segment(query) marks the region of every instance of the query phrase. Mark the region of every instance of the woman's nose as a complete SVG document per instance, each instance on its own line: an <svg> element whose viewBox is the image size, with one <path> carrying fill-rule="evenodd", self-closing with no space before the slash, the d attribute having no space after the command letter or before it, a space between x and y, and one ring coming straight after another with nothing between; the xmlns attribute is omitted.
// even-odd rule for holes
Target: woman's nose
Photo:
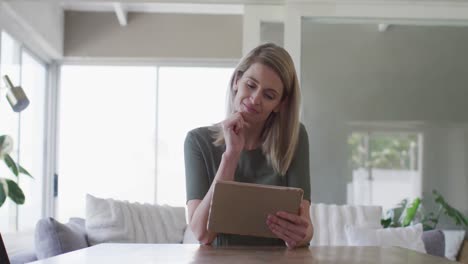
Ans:
<svg viewBox="0 0 468 264"><path fill-rule="evenodd" d="M260 89L256 89L256 90L251 96L251 102L255 105L256 105L260 104L261 100L261 96L259 90Z"/></svg>

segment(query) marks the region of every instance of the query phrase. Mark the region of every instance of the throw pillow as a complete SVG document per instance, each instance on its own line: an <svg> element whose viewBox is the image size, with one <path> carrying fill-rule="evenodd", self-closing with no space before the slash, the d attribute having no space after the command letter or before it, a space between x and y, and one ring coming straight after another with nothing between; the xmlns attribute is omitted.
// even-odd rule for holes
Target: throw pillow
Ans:
<svg viewBox="0 0 468 264"><path fill-rule="evenodd" d="M35 250L37 258L40 259L48 258L53 256L88 247L84 225L84 219L75 218L71 218L67 224L63 224L57 221L54 218L50 217L39 220L36 225L35 234Z"/></svg>
<svg viewBox="0 0 468 264"><path fill-rule="evenodd" d="M345 228L346 235L348 240L348 244L352 246L397 246L417 251L422 253L426 253L422 239L423 229L421 223L416 225L402 228L399 228L371 229L347 225Z"/></svg>
<svg viewBox="0 0 468 264"><path fill-rule="evenodd" d="M424 231L422 237L425 247L427 254L433 255L435 256L444 257L445 255L445 240L443 232L440 230L431 230L427 231Z"/></svg>
<svg viewBox="0 0 468 264"><path fill-rule="evenodd" d="M164 205L157 205L133 203L111 199L106 199L98 198L88 194L86 198L86 229L90 245L94 245L107 242L134 243L182 243L186 226L185 211L185 207L175 207Z"/></svg>
<svg viewBox="0 0 468 264"><path fill-rule="evenodd" d="M455 261L460 248L464 239L465 235L465 231L463 230L443 230L443 231L445 238L445 257L451 260Z"/></svg>

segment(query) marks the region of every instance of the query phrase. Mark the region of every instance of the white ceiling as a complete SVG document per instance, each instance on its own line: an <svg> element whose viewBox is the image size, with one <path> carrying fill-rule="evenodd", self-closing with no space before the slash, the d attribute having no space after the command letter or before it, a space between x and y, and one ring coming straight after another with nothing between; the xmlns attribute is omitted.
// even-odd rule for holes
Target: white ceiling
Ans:
<svg viewBox="0 0 468 264"><path fill-rule="evenodd" d="M468 0L377 0L286 0L122 0L118 1L112 0L54 0L61 3L65 10L83 11L90 12L115 12L115 4L118 4L126 12L172 13L185 13L208 14L244 14L244 5L285 5L286 2L293 3L306 3L323 2L346 3L358 2L361 3L386 3L391 2L400 3L438 3L442 4L447 3L455 4L460 3L468 3Z"/></svg>
<svg viewBox="0 0 468 264"><path fill-rule="evenodd" d="M126 1L118 2L124 11L129 12L137 12L160 13L183 13L206 14L243 14L244 12L243 4L221 4L199 3L147 3L138 3ZM85 2L68 1L61 3L64 10L95 12L115 12L115 2L99 2L87 1Z"/></svg>
<svg viewBox="0 0 468 264"><path fill-rule="evenodd" d="M134 12L163 13L208 14L228 14L239 15L244 13L244 5L285 5L287 3L315 3L319 2L344 3L348 4L353 2L366 3L386 3L390 2L397 3L409 3L432 4L436 3L443 6L445 3L449 4L468 3L468 0L122 0L118 1L106 0L54 0L60 3L65 10L93 12L116 12L117 8L121 13Z"/></svg>
<svg viewBox="0 0 468 264"><path fill-rule="evenodd" d="M116 3L120 5L124 11L129 12L169 13L185 13L208 14L243 14L244 10L243 6L247 4L252 5L284 5L286 0L122 0L118 1L106 0L58 0L66 11L67 10L93 12L114 12Z"/></svg>

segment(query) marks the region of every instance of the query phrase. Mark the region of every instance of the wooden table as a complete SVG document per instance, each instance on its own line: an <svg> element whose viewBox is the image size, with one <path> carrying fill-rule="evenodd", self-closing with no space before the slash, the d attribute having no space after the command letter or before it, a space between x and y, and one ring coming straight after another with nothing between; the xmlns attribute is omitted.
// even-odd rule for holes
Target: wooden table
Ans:
<svg viewBox="0 0 468 264"><path fill-rule="evenodd" d="M415 264L454 263L446 259L436 257L397 247L314 247L291 250L280 247L235 247L217 248L209 246L202 246L191 244L102 244L72 252L32 263L37 264L97 264L105 263L120 264L187 263L194 264L201 263L205 264L232 263L248 264L255 263L289 263L293 264L298 263L328 264L341 263L354 264L373 263L390 263L394 264L407 263Z"/></svg>

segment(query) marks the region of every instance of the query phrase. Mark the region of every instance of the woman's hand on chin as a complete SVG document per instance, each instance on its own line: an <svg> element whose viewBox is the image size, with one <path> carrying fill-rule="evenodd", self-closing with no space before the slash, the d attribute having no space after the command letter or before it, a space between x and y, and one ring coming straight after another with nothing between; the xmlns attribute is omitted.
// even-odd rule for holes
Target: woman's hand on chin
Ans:
<svg viewBox="0 0 468 264"><path fill-rule="evenodd" d="M225 142L226 146L226 152L231 154L232 153L238 154L244 149L245 143L245 128L249 126L245 120L242 113L236 112L221 123L224 135Z"/></svg>

